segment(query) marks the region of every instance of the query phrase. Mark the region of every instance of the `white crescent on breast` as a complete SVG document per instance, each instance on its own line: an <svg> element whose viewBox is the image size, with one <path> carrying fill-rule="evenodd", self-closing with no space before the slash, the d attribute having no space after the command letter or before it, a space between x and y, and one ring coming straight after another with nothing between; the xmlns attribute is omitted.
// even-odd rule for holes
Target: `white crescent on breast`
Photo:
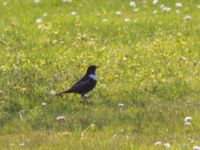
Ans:
<svg viewBox="0 0 200 150"><path fill-rule="evenodd" d="M90 78L94 80L97 80L97 78L95 74L90 74L89 77Z"/></svg>

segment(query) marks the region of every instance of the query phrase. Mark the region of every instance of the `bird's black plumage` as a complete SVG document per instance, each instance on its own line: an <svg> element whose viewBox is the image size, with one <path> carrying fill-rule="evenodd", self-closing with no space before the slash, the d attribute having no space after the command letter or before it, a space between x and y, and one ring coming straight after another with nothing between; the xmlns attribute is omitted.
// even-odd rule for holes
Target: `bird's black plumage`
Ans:
<svg viewBox="0 0 200 150"><path fill-rule="evenodd" d="M97 81L95 72L97 68L97 66L96 66L93 65L89 66L85 75L77 82L70 88L60 93L56 94L57 95L62 95L66 93L76 93L80 94L83 98L86 98L85 95L87 93L93 89L96 85Z"/></svg>

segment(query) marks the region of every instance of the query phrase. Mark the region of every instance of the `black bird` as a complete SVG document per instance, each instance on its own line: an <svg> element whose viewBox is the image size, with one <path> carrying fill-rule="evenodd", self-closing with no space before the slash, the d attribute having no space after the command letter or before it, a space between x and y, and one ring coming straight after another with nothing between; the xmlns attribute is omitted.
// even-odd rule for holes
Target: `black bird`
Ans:
<svg viewBox="0 0 200 150"><path fill-rule="evenodd" d="M81 95L84 101L84 103L88 103L87 98L86 92L87 93L89 92L96 86L97 82L97 78L95 72L98 67L93 65L89 66L85 75L77 82L70 88L60 93L56 94L57 96L60 95L60 96L66 93L76 93Z"/></svg>

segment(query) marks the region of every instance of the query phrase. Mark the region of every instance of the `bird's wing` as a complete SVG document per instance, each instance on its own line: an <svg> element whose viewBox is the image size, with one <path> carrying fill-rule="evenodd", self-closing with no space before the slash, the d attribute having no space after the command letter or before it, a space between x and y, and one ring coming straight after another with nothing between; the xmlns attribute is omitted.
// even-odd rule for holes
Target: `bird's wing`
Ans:
<svg viewBox="0 0 200 150"><path fill-rule="evenodd" d="M70 89L71 90L79 90L86 87L90 84L90 80L86 78L82 78L82 79L73 85Z"/></svg>
<svg viewBox="0 0 200 150"><path fill-rule="evenodd" d="M86 88L90 86L91 81L90 78L89 78L86 76L85 76L82 78L77 82L69 89L55 95L61 95L65 93L81 93L86 90Z"/></svg>

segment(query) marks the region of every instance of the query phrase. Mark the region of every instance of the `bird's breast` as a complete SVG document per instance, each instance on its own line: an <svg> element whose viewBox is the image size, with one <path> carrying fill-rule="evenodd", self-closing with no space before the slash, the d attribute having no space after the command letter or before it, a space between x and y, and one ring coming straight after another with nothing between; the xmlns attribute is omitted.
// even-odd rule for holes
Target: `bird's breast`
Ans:
<svg viewBox="0 0 200 150"><path fill-rule="evenodd" d="M95 74L90 74L88 77L96 81L97 81L97 78Z"/></svg>

